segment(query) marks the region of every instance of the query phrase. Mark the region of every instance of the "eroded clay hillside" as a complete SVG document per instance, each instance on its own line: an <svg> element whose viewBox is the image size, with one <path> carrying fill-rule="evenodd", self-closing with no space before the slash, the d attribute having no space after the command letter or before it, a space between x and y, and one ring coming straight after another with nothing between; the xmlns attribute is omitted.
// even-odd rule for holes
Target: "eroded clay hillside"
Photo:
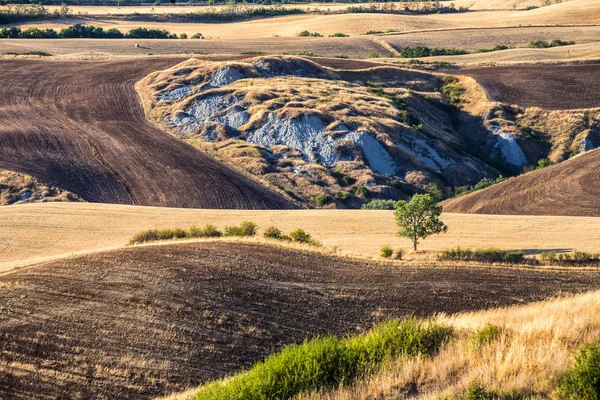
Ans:
<svg viewBox="0 0 600 400"><path fill-rule="evenodd" d="M520 173L557 148L553 135L536 134L536 127L542 117L535 117L533 110L515 111L511 106L484 100L485 108L478 110L463 106L471 102L478 103L476 90L466 91L464 78L365 63L365 69L342 69L331 69L303 58L283 57L260 57L243 61L209 62L192 59L167 70L153 73L137 84L147 115L157 125L219 159L261 180L267 185L301 204L342 207L357 207L369 198L405 198L435 183L449 195L456 186L473 184L486 177ZM582 143L595 147L581 136L571 135L577 127L565 126L570 136L560 138L562 153ZM535 127L522 126L523 120ZM512 111L516 116L504 115Z"/></svg>

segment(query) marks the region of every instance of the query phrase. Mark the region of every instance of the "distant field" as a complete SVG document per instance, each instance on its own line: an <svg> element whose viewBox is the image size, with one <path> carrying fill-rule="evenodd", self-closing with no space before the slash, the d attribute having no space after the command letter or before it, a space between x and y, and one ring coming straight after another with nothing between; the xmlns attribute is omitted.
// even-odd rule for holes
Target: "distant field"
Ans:
<svg viewBox="0 0 600 400"><path fill-rule="evenodd" d="M133 234L148 228L187 227L193 224L200 226L210 223L222 228L247 220L255 221L261 229L274 225L287 232L302 227L329 248L337 247L341 254L378 258L380 247L385 244L408 250L411 246L410 240L395 237L396 227L391 211L333 210L262 211L208 210L139 207L103 204L77 203L48 203L0 207L0 270L88 250L120 247L126 244ZM422 250L433 252L456 246L469 247L496 247L504 249L523 249L533 254L546 250L568 251L577 250L595 252L600 251L600 218L445 214L442 219L449 225L449 233L429 238L422 243Z"/></svg>
<svg viewBox="0 0 600 400"><path fill-rule="evenodd" d="M209 39L250 39L274 37L295 37L302 31L318 32L326 36L339 32L351 35L360 35L372 30L397 30L403 32L440 30L441 29L511 27L527 26L596 25L600 24L600 4L590 0L575 0L530 11L498 11L451 14L410 15L376 14L295 15L230 23L189 23L125 21L106 17L95 18L87 23L107 28L117 28L125 31L142 25L148 28L166 29L177 34L183 33L192 34L199 32ZM80 20L71 18L59 21L47 21L43 23L33 23L21 24L22 27L35 26L59 29Z"/></svg>
<svg viewBox="0 0 600 400"><path fill-rule="evenodd" d="M600 64L586 64L584 65L543 65L487 67L475 69L462 69L459 73L475 78L491 100L511 104L517 104L523 107L538 107L549 110L560 109L577 109L596 108L600 107ZM582 96L582 92L587 94Z"/></svg>
<svg viewBox="0 0 600 400"><path fill-rule="evenodd" d="M0 54L9 52L24 53L34 51L44 51L51 54L60 55L83 53L103 53L107 56L114 55L120 55L145 57L149 55L185 55L191 57L195 55L214 54L226 54L239 55L243 53L252 54L258 52L269 54L288 54L309 53L331 57L338 56L358 57L365 58L372 54L387 56L390 51L379 43L367 37L349 38L271 38L243 40L150 40L122 39L115 40L107 39L0 39ZM134 47L137 42L141 47Z"/></svg>
<svg viewBox="0 0 600 400"><path fill-rule="evenodd" d="M14 399L99 398L146 399L195 386L205 381L239 371L289 343L299 342L314 335L331 333L339 335L367 330L373 323L389 318L411 315L424 316L442 312L450 313L532 302L560 294L581 292L599 287L600 270L551 271L532 268L501 268L469 266L425 267L418 264L403 266L352 261L310 253L262 245L238 243L187 243L174 245L141 247L70 258L0 276L0 375L0 397Z"/></svg>

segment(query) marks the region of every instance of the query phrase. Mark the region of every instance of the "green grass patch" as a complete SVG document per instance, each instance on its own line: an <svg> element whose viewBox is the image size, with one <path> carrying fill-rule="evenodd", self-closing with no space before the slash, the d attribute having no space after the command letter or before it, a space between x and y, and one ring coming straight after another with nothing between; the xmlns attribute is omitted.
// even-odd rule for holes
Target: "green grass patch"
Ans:
<svg viewBox="0 0 600 400"><path fill-rule="evenodd" d="M380 324L364 335L355 335L340 339L334 336L320 337L305 341L301 344L288 346L278 353L270 356L247 371L224 380L214 382L201 386L195 396L196 399L243 400L275 399L284 400L305 392L335 388L341 384L346 385L377 372L385 361L400 355L413 356L422 355L431 356L451 337L452 329L432 322L414 319L394 320Z"/></svg>
<svg viewBox="0 0 600 400"><path fill-rule="evenodd" d="M248 221L244 221L238 226L225 227L224 236L231 236L246 237L255 235L258 227L254 222Z"/></svg>
<svg viewBox="0 0 600 400"><path fill-rule="evenodd" d="M600 345L596 344L583 346L580 350L575 359L575 364L568 370L566 375L562 381L559 390L560 398L570 400L596 400L600 399Z"/></svg>

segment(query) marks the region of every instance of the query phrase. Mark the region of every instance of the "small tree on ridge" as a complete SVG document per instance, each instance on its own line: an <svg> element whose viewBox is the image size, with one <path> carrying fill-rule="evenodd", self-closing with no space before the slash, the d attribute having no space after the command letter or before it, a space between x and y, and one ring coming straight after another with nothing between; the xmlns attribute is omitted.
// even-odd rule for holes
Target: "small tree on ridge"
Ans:
<svg viewBox="0 0 600 400"><path fill-rule="evenodd" d="M413 241L414 251L417 251L417 247L419 239L423 239L433 234L443 233L447 231L447 227L439 218L442 212L442 207L437 205L435 199L429 194L418 194L413 196L410 202L402 201L396 202L394 214L397 224L400 229L398 233L399 237L407 237Z"/></svg>

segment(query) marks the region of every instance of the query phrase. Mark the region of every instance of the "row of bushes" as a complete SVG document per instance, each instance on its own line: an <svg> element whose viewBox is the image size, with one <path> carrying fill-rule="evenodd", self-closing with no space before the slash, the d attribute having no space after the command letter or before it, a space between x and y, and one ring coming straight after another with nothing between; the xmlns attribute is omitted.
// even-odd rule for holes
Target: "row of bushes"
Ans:
<svg viewBox="0 0 600 400"><path fill-rule="evenodd" d="M99 27L76 24L63 29L58 32L53 29L47 29L43 30L33 27L25 29L21 29L17 27L4 28L0 30L0 38L30 38L39 39L46 38L50 39L63 38L92 38L115 39L125 38L140 39L176 39L179 37L163 29L134 28L125 34L114 28L109 29L105 31L103 28Z"/></svg>
<svg viewBox="0 0 600 400"><path fill-rule="evenodd" d="M555 252L549 251L551 252L543 252L540 257L541 261L545 262L552 265L571 266L600 266L600 253L589 253L577 251L572 254L558 254Z"/></svg>
<svg viewBox="0 0 600 400"><path fill-rule="evenodd" d="M0 9L0 24L4 24L20 22L31 20L35 20L53 18L59 18L66 17L71 15L70 9L65 5L51 13L43 6L36 4L28 4L24 5L18 5L14 7L9 6L4 9Z"/></svg>
<svg viewBox="0 0 600 400"><path fill-rule="evenodd" d="M194 398L222 400L235 399L289 399L301 393L316 390L324 390L350 384L358 379L368 376L377 372L386 360L402 355L409 356L430 356L436 354L442 345L448 341L452 335L452 329L433 322L414 319L401 320L392 320L376 326L366 334L349 336L342 339L332 336L320 337L305 341L301 344L288 346L278 353L270 356L247 371L227 379L206 384L200 387Z"/></svg>
<svg viewBox="0 0 600 400"><path fill-rule="evenodd" d="M521 264L526 263L531 264L534 259L525 259L523 251L509 251L496 249L492 248L488 249L475 249L477 250L463 249L459 247L453 249L445 250L438 256L438 261L471 261L485 263L500 263Z"/></svg>
<svg viewBox="0 0 600 400"><path fill-rule="evenodd" d="M576 43L573 41L564 41L557 39L555 39L551 41L550 42L542 40L536 40L529 43L528 47L533 48L547 48L565 46L569 45L573 45Z"/></svg>
<svg viewBox="0 0 600 400"><path fill-rule="evenodd" d="M453 48L449 49L437 48L431 48L423 46L418 46L414 47L406 47L402 49L399 55L402 58L418 58L434 56L439 56L462 55L469 54L469 52L465 50L457 49Z"/></svg>
<svg viewBox="0 0 600 400"><path fill-rule="evenodd" d="M220 231L214 226L209 224L202 228L193 226L186 230L177 228L173 229L151 229L140 232L132 237L129 242L130 245L162 240L193 238L213 238L225 236L255 236L258 225L250 221L244 221L238 226L233 226L225 228L224 232Z"/></svg>
<svg viewBox="0 0 600 400"><path fill-rule="evenodd" d="M227 227L222 231L218 230L215 226L209 224L201 228L193 226L186 230L178 228L172 229L152 229L139 232L130 239L129 244L131 245L163 240L198 238L235 237L249 237L256 236L258 225L251 221L244 221L240 225ZM263 234L265 238L292 242L309 244L315 246L322 246L321 242L314 239L308 233L301 229L297 229L286 235L276 227L273 226L266 229Z"/></svg>

